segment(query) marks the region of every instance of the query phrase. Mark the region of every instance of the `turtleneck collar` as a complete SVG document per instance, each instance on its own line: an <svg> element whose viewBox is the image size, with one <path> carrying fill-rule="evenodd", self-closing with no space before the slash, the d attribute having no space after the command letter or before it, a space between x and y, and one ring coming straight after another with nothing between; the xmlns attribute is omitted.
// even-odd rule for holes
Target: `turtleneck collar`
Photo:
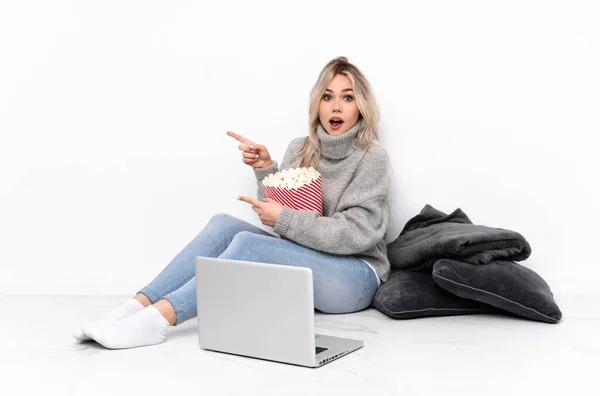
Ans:
<svg viewBox="0 0 600 396"><path fill-rule="evenodd" d="M356 143L355 143L358 131L361 121L359 120L356 124L342 135L329 135L325 130L321 123L318 124L317 129L317 134L320 141L320 154L325 157L332 159L342 159L347 157L357 149Z"/></svg>

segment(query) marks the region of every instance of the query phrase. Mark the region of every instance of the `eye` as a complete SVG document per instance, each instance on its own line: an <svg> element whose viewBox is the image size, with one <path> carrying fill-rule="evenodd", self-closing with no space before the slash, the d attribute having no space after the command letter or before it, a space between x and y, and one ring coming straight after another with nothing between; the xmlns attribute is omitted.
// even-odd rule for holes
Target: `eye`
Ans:
<svg viewBox="0 0 600 396"><path fill-rule="evenodd" d="M331 96L327 94L326 93L323 97L324 100L328 101Z"/></svg>
<svg viewBox="0 0 600 396"><path fill-rule="evenodd" d="M353 100L353 96L349 95L347 95L343 98L347 99L345 98L349 98L348 102L349 101L352 101Z"/></svg>

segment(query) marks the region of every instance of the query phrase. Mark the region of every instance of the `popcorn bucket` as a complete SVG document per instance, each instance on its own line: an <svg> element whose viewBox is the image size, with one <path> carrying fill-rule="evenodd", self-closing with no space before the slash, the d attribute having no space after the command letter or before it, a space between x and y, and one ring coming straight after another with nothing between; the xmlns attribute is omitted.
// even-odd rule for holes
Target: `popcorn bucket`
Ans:
<svg viewBox="0 0 600 396"><path fill-rule="evenodd" d="M266 196L281 204L297 210L306 210L318 212L319 216L323 216L322 193L322 178L319 172L311 167L309 168L292 168L269 175L263 181L263 186ZM281 239L287 239L283 235Z"/></svg>

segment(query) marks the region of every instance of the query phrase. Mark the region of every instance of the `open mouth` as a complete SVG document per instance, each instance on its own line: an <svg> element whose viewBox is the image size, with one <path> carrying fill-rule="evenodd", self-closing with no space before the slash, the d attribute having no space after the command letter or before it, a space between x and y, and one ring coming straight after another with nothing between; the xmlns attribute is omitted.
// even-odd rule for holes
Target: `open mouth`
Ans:
<svg viewBox="0 0 600 396"><path fill-rule="evenodd" d="M338 117L332 117L329 121L332 128L335 129L339 128L344 123L343 119L342 119Z"/></svg>

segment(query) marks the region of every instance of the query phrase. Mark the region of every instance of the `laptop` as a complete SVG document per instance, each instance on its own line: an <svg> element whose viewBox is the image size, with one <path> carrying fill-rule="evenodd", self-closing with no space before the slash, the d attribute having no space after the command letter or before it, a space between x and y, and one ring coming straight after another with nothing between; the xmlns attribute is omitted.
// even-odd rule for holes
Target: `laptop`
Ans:
<svg viewBox="0 0 600 396"><path fill-rule="evenodd" d="M364 341L314 334L314 314L312 270L308 268L197 256L195 263L198 330L199 344L202 349L285 363L308 367L319 367L348 354L362 347Z"/></svg>

